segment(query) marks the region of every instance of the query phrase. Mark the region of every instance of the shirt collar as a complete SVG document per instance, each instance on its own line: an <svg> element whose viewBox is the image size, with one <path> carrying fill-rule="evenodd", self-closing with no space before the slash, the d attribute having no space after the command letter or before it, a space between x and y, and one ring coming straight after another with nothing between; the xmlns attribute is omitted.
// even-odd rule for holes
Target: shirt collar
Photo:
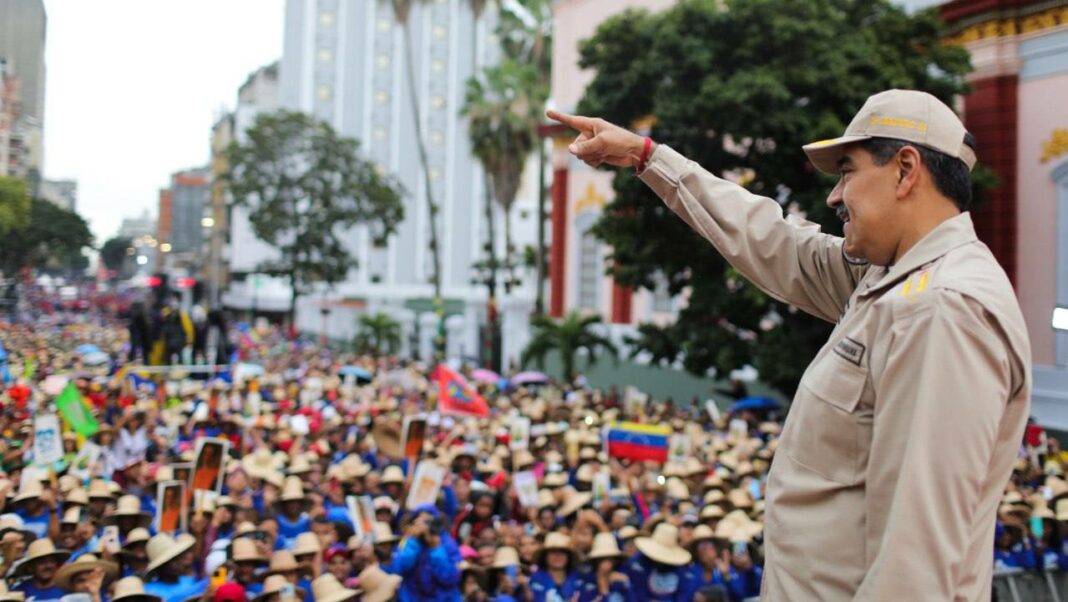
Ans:
<svg viewBox="0 0 1068 602"><path fill-rule="evenodd" d="M930 232L910 249L895 265L883 269L882 277L872 281L860 295L864 296L878 293L892 286L917 269L936 260L955 248L978 241L969 212L962 213L943 222Z"/></svg>

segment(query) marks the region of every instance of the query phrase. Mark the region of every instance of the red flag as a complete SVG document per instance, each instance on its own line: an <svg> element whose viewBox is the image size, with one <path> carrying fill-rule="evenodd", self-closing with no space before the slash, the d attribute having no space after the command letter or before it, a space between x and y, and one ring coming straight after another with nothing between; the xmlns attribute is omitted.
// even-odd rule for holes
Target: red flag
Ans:
<svg viewBox="0 0 1068 602"><path fill-rule="evenodd" d="M462 376L444 365L438 365L433 376L439 382L439 409L442 414L454 414L481 417L490 417L490 410L487 403L466 381Z"/></svg>

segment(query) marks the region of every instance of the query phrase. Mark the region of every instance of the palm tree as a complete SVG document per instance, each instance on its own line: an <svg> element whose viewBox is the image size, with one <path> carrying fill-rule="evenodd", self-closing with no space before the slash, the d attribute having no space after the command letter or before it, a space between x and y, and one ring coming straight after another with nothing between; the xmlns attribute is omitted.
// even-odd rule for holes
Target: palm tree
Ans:
<svg viewBox="0 0 1068 602"><path fill-rule="evenodd" d="M511 239L510 213L516 197L527 158L533 150L536 143L535 133L529 122L530 106L537 100L531 97L531 91L536 88L537 73L533 66L519 63L506 57L500 64L484 69L480 77L468 79L466 97L462 112L469 120L469 134L474 154L482 164L491 185L493 197L504 213L505 265L512 265L513 245Z"/></svg>
<svg viewBox="0 0 1068 602"><path fill-rule="evenodd" d="M618 358L618 350L613 342L607 338L596 333L592 327L601 321L599 316L582 316L576 312L571 312L562 319L558 321L543 315L535 315L531 320L536 332L524 351L521 359L523 366L532 360L539 368L543 368L546 355L553 350L560 354L563 365L563 379L568 382L574 375L575 356L578 351L583 349L587 350L587 367L596 363L598 350L603 350L614 358Z"/></svg>
<svg viewBox="0 0 1068 602"><path fill-rule="evenodd" d="M358 353L377 355L381 353L392 354L401 346L401 325L388 314L380 312L372 315L361 315L359 319L359 329L353 340L354 351Z"/></svg>
<svg viewBox="0 0 1068 602"><path fill-rule="evenodd" d="M432 262L432 277L435 311L439 313L442 325L435 339L439 354L444 350L444 343L441 339L444 333L444 323L441 275L441 266L437 224L438 206L434 200L428 155L420 114L418 94L414 69L414 53L410 23L410 15L415 2L424 2L428 0L391 0L395 19L404 29L406 77L413 123L417 140L417 148L422 168L427 205L430 233L430 247Z"/></svg>

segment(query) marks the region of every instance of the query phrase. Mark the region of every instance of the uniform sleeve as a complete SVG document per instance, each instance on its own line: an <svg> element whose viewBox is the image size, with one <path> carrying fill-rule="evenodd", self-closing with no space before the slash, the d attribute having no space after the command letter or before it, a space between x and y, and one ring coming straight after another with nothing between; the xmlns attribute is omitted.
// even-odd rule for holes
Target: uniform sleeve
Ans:
<svg viewBox="0 0 1068 602"><path fill-rule="evenodd" d="M926 298L915 299L921 306L893 324L884 370L875 382L876 402L866 495L867 515L886 515L886 525L869 525L869 529L884 535L854 600L955 600L954 588L974 529L973 518L980 510L982 484L988 476L1003 414L1010 398L1012 369L1008 346L995 321L973 300L951 290L933 289Z"/></svg>
<svg viewBox="0 0 1068 602"><path fill-rule="evenodd" d="M867 267L850 266L844 259L841 238L821 233L818 225L792 217L784 218L781 207L771 199L754 195L740 186L715 176L665 145L658 145L647 167L639 177L652 188L671 210L681 217L691 228L710 242L732 266L770 296L832 323L837 322L849 298Z"/></svg>
<svg viewBox="0 0 1068 602"><path fill-rule="evenodd" d="M417 538L410 537L406 537L399 550L393 557L392 564L395 574L401 575L405 575L411 571L415 566L421 551L420 543Z"/></svg>
<svg viewBox="0 0 1068 602"><path fill-rule="evenodd" d="M459 583L460 577L460 571L457 565L450 560L448 552L444 545L440 545L430 551L428 556L431 573L437 585L448 588L455 586Z"/></svg>

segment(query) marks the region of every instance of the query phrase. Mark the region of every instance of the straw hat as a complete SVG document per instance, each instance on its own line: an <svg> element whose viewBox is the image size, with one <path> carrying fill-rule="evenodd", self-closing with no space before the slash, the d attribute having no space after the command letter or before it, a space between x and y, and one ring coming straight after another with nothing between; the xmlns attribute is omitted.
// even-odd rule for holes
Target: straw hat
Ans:
<svg viewBox="0 0 1068 602"><path fill-rule="evenodd" d="M388 523L379 521L375 521L372 526L372 541L376 544L393 543L399 540L399 537L393 533L392 529Z"/></svg>
<svg viewBox="0 0 1068 602"><path fill-rule="evenodd" d="M544 508L553 507L556 505L556 501L552 492L548 489L541 489L538 493L538 502L536 507L539 511Z"/></svg>
<svg viewBox="0 0 1068 602"><path fill-rule="evenodd" d="M288 472L289 475L301 475L306 474L311 471L311 465L307 458L304 454L297 454L292 460L289 465Z"/></svg>
<svg viewBox="0 0 1068 602"><path fill-rule="evenodd" d="M142 527L138 527L130 531L127 536L126 541L122 544L122 548L119 553L122 554L129 554L128 548L139 543L147 543L150 539L150 535L147 529Z"/></svg>
<svg viewBox="0 0 1068 602"><path fill-rule="evenodd" d="M383 473L380 482L381 485L394 484L399 484L403 485L405 478L402 469L396 465L391 465L386 467Z"/></svg>
<svg viewBox="0 0 1068 602"><path fill-rule="evenodd" d="M678 544L678 528L666 522L657 525L651 537L638 537L635 542L639 550L642 554L656 562L672 566L681 566L690 562L692 555Z"/></svg>
<svg viewBox="0 0 1068 602"><path fill-rule="evenodd" d="M64 562L70 555L70 551L55 548L54 544L50 538L41 538L30 543L23 557L20 568L26 568L35 561L47 558L54 558L60 563Z"/></svg>
<svg viewBox="0 0 1068 602"><path fill-rule="evenodd" d="M520 558L518 552L515 548L508 546L497 548L492 568L497 569L504 569L508 567L517 566L520 564Z"/></svg>
<svg viewBox="0 0 1068 602"><path fill-rule="evenodd" d="M747 491L740 489L733 489L727 496L728 500L735 509L751 509L753 506L753 499Z"/></svg>
<svg viewBox="0 0 1068 602"><path fill-rule="evenodd" d="M55 575L55 582L62 588L67 590L71 589L71 581L75 575L88 571L99 569L103 570L105 574L105 580L113 580L118 574L119 568L116 563L99 560L93 554L83 554L73 561L64 565L58 569Z"/></svg>
<svg viewBox="0 0 1068 602"><path fill-rule="evenodd" d="M539 566L545 566L545 555L551 551L562 551L567 553L573 561L576 552L572 545L571 538L564 534L557 532L550 532L546 537L542 548L539 553L535 563Z"/></svg>
<svg viewBox="0 0 1068 602"><path fill-rule="evenodd" d="M627 541L633 539L638 536L639 532L637 528L631 525L624 525L618 532L618 536L621 541Z"/></svg>
<svg viewBox="0 0 1068 602"><path fill-rule="evenodd" d="M285 480L282 493L278 501L282 503L294 501L306 501L306 497L304 491L303 484L300 478L296 476L288 476Z"/></svg>
<svg viewBox="0 0 1068 602"><path fill-rule="evenodd" d="M136 576L130 576L116 582L114 586L114 593L111 602L162 602L162 598L145 592L142 580Z"/></svg>
<svg viewBox="0 0 1068 602"><path fill-rule="evenodd" d="M564 493L564 499L556 513L558 517L566 517L576 512L589 503L592 499L592 494L588 492L579 492L569 486L563 489Z"/></svg>
<svg viewBox="0 0 1068 602"><path fill-rule="evenodd" d="M112 500L113 498L112 494L105 481L97 479L95 479L90 482L88 493L88 498L91 500Z"/></svg>
<svg viewBox="0 0 1068 602"><path fill-rule="evenodd" d="M23 602L25 599L25 594L22 592L10 592L7 587L6 583L0 578L0 602Z"/></svg>
<svg viewBox="0 0 1068 602"><path fill-rule="evenodd" d="M582 464L576 472L576 481L582 483L591 483L594 476L594 466L591 464Z"/></svg>
<svg viewBox="0 0 1068 602"><path fill-rule="evenodd" d="M288 572L299 570L299 566L292 552L285 550L279 550L272 553L269 566L266 575L277 575Z"/></svg>
<svg viewBox="0 0 1068 602"><path fill-rule="evenodd" d="M1038 518L1043 519L1056 520L1056 516L1045 503L1035 506L1031 516L1033 518Z"/></svg>
<svg viewBox="0 0 1068 602"><path fill-rule="evenodd" d="M327 573L317 578L312 582L313 596L316 602L345 602L353 599L361 593L360 590L351 590L344 587L333 574Z"/></svg>
<svg viewBox="0 0 1068 602"><path fill-rule="evenodd" d="M77 487L70 490L66 495L64 499L64 507L71 506L87 506L89 502L89 498L85 489L81 487Z"/></svg>
<svg viewBox="0 0 1068 602"><path fill-rule="evenodd" d="M146 511L142 511L140 499L132 495L123 495L118 501L115 512L108 518L109 522L113 522L121 518L139 518L142 524L147 524L151 522L152 518L152 514Z"/></svg>
<svg viewBox="0 0 1068 602"><path fill-rule="evenodd" d="M285 577L281 575L268 575L263 583L263 591L252 599L253 602L262 602L273 595L282 593L290 584L289 580ZM296 600L302 600L306 598L307 592L302 588L297 587L295 590Z"/></svg>
<svg viewBox="0 0 1068 602"><path fill-rule="evenodd" d="M719 504L727 499L722 490L716 489L711 489L704 496L703 500L706 505L713 504Z"/></svg>
<svg viewBox="0 0 1068 602"><path fill-rule="evenodd" d="M1068 522L1068 499L1060 499L1055 503L1056 515L1056 520Z"/></svg>
<svg viewBox="0 0 1068 602"><path fill-rule="evenodd" d="M294 546L293 553L294 556L299 556L307 554L319 554L322 550L318 537L313 532L305 532L298 535Z"/></svg>
<svg viewBox="0 0 1068 602"><path fill-rule="evenodd" d="M607 531L603 533L598 533L595 537L589 559L594 561L607 558L618 559L622 559L624 555L618 546L615 536Z"/></svg>
<svg viewBox="0 0 1068 602"><path fill-rule="evenodd" d="M37 499L43 494L43 488L40 482L34 479L23 479L17 496L13 499L12 503L17 504L32 499Z"/></svg>
<svg viewBox="0 0 1068 602"><path fill-rule="evenodd" d="M688 486L678 477L673 477L668 479L665 485L667 496L678 500L685 500L690 498L690 494Z"/></svg>
<svg viewBox="0 0 1068 602"><path fill-rule="evenodd" d="M546 475L543 480L542 486L549 489L558 488L567 485L567 477L564 473L554 472Z"/></svg>
<svg viewBox="0 0 1068 602"><path fill-rule="evenodd" d="M232 541L231 559L235 562L255 562L263 564L267 564L267 559L261 555L255 543L251 540L247 538L240 538Z"/></svg>
<svg viewBox="0 0 1068 602"><path fill-rule="evenodd" d="M253 478L265 479L267 475L280 469L284 464L284 459L280 461L266 448L259 448L254 453L244 456L241 461L244 469Z"/></svg>
<svg viewBox="0 0 1068 602"><path fill-rule="evenodd" d="M396 594L403 579L400 575L392 575L385 572L378 565L371 565L364 569L358 576L358 583L364 592L361 602L385 602L392 599Z"/></svg>
<svg viewBox="0 0 1068 602"><path fill-rule="evenodd" d="M722 519L726 514L722 507L714 504L710 504L705 506L701 511L699 517L701 520Z"/></svg>
<svg viewBox="0 0 1068 602"><path fill-rule="evenodd" d="M716 530L716 536L722 539L726 539L736 543L741 542L748 542L763 530L763 526L761 524L751 520L745 512L741 510L734 510L718 523Z"/></svg>
<svg viewBox="0 0 1068 602"><path fill-rule="evenodd" d="M692 543L715 539L715 533L711 527L702 524L697 526L694 530L692 536Z"/></svg>
<svg viewBox="0 0 1068 602"><path fill-rule="evenodd" d="M193 542L188 541L178 542L168 534L162 533L154 536L148 541L147 550L149 561L145 571L145 575L150 575L157 570L169 562L173 561L193 547Z"/></svg>
<svg viewBox="0 0 1068 602"><path fill-rule="evenodd" d="M1051 476L1046 479L1046 486L1050 489L1051 497L1050 499L1051 503L1055 502L1065 497L1068 497L1068 482L1061 478L1056 476Z"/></svg>
<svg viewBox="0 0 1068 602"><path fill-rule="evenodd" d="M532 453L525 449L518 450L513 458L513 466L515 471L521 471L534 465L536 461Z"/></svg>

